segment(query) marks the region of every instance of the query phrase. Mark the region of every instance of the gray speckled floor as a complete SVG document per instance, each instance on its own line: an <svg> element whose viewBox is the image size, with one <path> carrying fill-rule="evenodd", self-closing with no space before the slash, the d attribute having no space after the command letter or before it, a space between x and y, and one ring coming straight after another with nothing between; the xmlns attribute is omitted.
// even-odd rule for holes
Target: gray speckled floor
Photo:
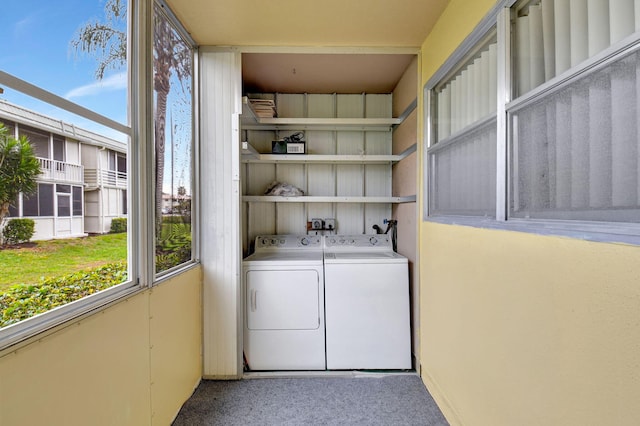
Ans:
<svg viewBox="0 0 640 426"><path fill-rule="evenodd" d="M419 377L414 374L390 374L369 376L345 377L265 378L234 381L215 381L203 380L193 395L183 406L173 425L326 425L448 425L445 419Z"/></svg>

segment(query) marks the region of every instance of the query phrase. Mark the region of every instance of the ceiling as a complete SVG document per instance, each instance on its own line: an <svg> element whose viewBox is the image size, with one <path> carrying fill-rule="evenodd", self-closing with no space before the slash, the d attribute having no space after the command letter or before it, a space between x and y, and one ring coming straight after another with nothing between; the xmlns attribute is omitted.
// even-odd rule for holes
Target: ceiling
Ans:
<svg viewBox="0 0 640 426"><path fill-rule="evenodd" d="M243 53L243 78L246 89L269 92L310 93L389 93L415 55L407 54L407 50L418 50L450 0L253 0L164 0L199 46L249 46L261 53ZM338 50L348 48L361 48L369 54L333 54L332 49ZM288 46L293 53L282 53L282 46ZM272 45L280 53L266 53ZM317 48L318 54L307 53Z"/></svg>

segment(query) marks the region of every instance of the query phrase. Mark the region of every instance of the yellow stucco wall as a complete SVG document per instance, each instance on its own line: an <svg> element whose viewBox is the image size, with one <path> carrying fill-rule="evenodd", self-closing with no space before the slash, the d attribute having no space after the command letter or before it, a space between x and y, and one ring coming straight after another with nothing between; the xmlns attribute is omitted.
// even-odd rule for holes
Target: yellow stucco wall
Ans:
<svg viewBox="0 0 640 426"><path fill-rule="evenodd" d="M23 425L168 425L200 380L202 372L201 344L202 334L201 291L201 268L194 268L147 291L134 295L98 313L71 324L0 357L0 426Z"/></svg>
<svg viewBox="0 0 640 426"><path fill-rule="evenodd" d="M590 242L566 238L420 222L421 363L423 379L451 423L477 426L526 425L636 425L640 422L640 311L640 247ZM422 85L493 5L495 1L453 0L422 48Z"/></svg>

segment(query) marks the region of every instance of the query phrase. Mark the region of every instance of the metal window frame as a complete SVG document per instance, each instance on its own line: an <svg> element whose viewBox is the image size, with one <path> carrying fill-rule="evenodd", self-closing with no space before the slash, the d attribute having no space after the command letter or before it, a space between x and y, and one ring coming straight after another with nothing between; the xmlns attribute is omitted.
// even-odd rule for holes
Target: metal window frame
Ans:
<svg viewBox="0 0 640 426"><path fill-rule="evenodd" d="M155 245L156 239L155 226L152 227L153 243L153 248L150 252L152 256L150 260L152 268L150 277L152 277L152 285L156 285L168 279L193 267L199 263L199 240L198 240L200 220L198 195L200 186L198 178L199 174L198 162L199 158L199 134L197 133L198 125L199 101L198 95L199 89L199 79L198 46L168 5L165 0L153 0L158 6L160 11L168 21L171 26L191 49L192 55L192 70L191 75L192 81L191 90L192 112L191 133L192 137L191 152L191 181L192 185L191 214L191 236L192 244L190 260L158 273L155 270ZM150 222L155 223L155 216L153 208ZM151 196L155 198L155 189L151 189ZM152 160L155 156L155 146L150 147L154 153ZM155 182L155 170L152 178ZM155 201L150 205L155 206Z"/></svg>
<svg viewBox="0 0 640 426"><path fill-rule="evenodd" d="M544 235L565 236L582 240L640 245L640 224L628 223L574 220L528 219L508 217L509 205L511 198L509 177L513 166L511 147L513 135L512 126L512 114L543 97L561 90L577 79L606 67L620 57L640 49L640 32L631 35L579 65L566 71L520 97L512 100L512 29L511 22L512 6L523 3L516 0L501 0L493 7L470 34L427 82L423 88L425 130L423 137L423 221L489 229L509 230ZM429 215L430 173L432 164L430 155L439 149L433 143L432 113L434 108L432 92L457 66L483 37L492 25L496 25L498 46L498 75L497 90L498 108L497 113L498 129L497 146L496 219L470 216L440 215Z"/></svg>
<svg viewBox="0 0 640 426"><path fill-rule="evenodd" d="M15 90L71 113L87 119L122 133L129 137L128 170L140 170L140 174L132 173L129 189L132 195L130 199L142 200L138 203L131 203L129 216L131 224L128 239L128 249L129 280L102 291L0 329L0 355L18 348L68 325L72 321L77 321L102 310L146 288L149 275L145 270L146 258L154 252L148 246L140 243L146 235L144 227L137 225L147 222L142 220L148 210L149 200L139 182L148 181L149 155L143 155L146 143L146 137L152 124L144 113L150 104L151 93L149 89L150 75L142 71L148 68L152 54L149 36L151 32L150 10L153 0L129 0L127 20L128 44L128 90L129 124L125 125L77 104L5 72L0 70L0 83Z"/></svg>

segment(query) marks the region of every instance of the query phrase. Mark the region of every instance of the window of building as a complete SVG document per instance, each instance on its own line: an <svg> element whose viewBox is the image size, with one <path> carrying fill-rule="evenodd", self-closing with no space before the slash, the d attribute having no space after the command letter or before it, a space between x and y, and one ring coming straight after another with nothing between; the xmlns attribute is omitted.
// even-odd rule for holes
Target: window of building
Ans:
<svg viewBox="0 0 640 426"><path fill-rule="evenodd" d="M496 190L496 89L497 85L496 72L497 61L496 50L496 33L494 28L475 45L431 91L431 113L432 143L428 150L429 174L429 215L441 215L495 216Z"/></svg>
<svg viewBox="0 0 640 426"><path fill-rule="evenodd" d="M498 220L482 221L465 220L467 224L547 232L605 240L610 240L593 234L607 234L618 240L620 235L635 236L640 235L640 115L640 23L640 4L631 0L610 1L504 0L497 5L426 85L429 131L427 135L427 209L425 214L430 220L461 221L455 217L480 215ZM494 85L483 72L478 76L468 69L488 49L496 48L497 68L488 73L499 78ZM495 126L478 112L475 96L496 101L498 122ZM495 39L486 30L492 25L498 25Z"/></svg>
<svg viewBox="0 0 640 426"><path fill-rule="evenodd" d="M615 222L640 222L639 125L637 114L640 89L640 58L634 38L627 40L636 30L634 2L628 1L554 2L547 0L521 2L514 7L515 44L514 53L516 98L513 106L507 106L510 123L510 217ZM533 90L549 80L544 94Z"/></svg>
<svg viewBox="0 0 640 426"><path fill-rule="evenodd" d="M40 183L39 182L36 193L29 195L22 195L23 201L23 216L28 217L50 217L54 216L54 184Z"/></svg>
<svg viewBox="0 0 640 426"><path fill-rule="evenodd" d="M29 141L34 149L36 156L42 158L47 159L51 159L50 151L51 153L50 140L50 134L47 133L41 130L22 125L18 125L19 136L25 136Z"/></svg>
<svg viewBox="0 0 640 426"><path fill-rule="evenodd" d="M140 111L141 96L128 98L129 75L141 75L140 71L128 70L127 41L130 30L127 0L83 1L81 9L76 2L39 3L37 18L26 3L12 3L6 11L16 22L37 20L37 30L27 38L16 31L6 31L0 34L0 42L7 57L21 56L23 60L7 64L4 69L12 78L0 77L0 85L4 88L3 101L16 108L9 108L9 113L22 117L15 126L16 133L29 139L45 172L39 179L36 193L29 195L21 194L11 208L11 215L33 218L36 222L37 244L45 244L47 239L56 238L63 245L70 232L74 237L89 233L103 234L110 231L104 227L115 203L117 210L121 199L117 191L104 191L100 188L91 188L85 193L83 181L100 163L101 147L124 142L127 146L113 170L120 170L130 152L143 152L130 146L144 143L130 137L138 132L129 124L127 111ZM140 290L141 286L148 285L152 279L139 266L143 257L152 258L146 246L123 233L116 238L104 238L115 244L104 249L118 254L121 260L114 263L110 260L98 265L95 259L80 260L68 269L69 274L107 266L121 272L114 281L101 282L95 287L93 281L102 278L108 279L105 274L88 274L86 279L74 283L72 278L68 288L59 290L72 302L44 312L27 304L7 307L2 303L14 297L0 299L0 350L45 330L70 320ZM78 53L77 59L69 56L69 44L80 27L99 33L104 27L88 27L94 23L109 23L108 33L114 36L105 48L122 54L104 70L103 83L94 78L92 69L107 56ZM10 284L0 286L0 295L14 286L38 287L41 276L57 278L34 261L23 272L38 271L38 276L26 273L16 277ZM127 232L136 232L141 221L138 204L134 204L133 214L128 215ZM142 204L137 188L127 187L129 180L119 182L136 202ZM61 36L41 43L33 43L36 38L48 33ZM44 16L61 16L74 17L74 20L38 19ZM148 158L137 158L136 169L145 168ZM135 129L139 129L145 117L132 117ZM43 81L41 74L33 71L45 69L51 70ZM24 309L26 314L19 316L5 316L8 311L21 313ZM135 38L132 48L140 50L140 38ZM131 21L141 11L131 10ZM141 77L140 86L147 87L148 83ZM148 36L152 28L141 28ZM96 87L95 91L85 91L85 87ZM69 220L50 220L58 216ZM59 71L65 78L56 77ZM56 235L58 227L63 234Z"/></svg>
<svg viewBox="0 0 640 426"><path fill-rule="evenodd" d="M156 250L155 267L156 273L163 273L193 260L192 238L193 230L192 224L193 172L193 66L194 48L190 42L161 7L156 4L154 11L154 84L155 115L154 119L155 165L155 246ZM170 200L168 208L163 206L163 197L168 194Z"/></svg>

